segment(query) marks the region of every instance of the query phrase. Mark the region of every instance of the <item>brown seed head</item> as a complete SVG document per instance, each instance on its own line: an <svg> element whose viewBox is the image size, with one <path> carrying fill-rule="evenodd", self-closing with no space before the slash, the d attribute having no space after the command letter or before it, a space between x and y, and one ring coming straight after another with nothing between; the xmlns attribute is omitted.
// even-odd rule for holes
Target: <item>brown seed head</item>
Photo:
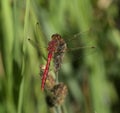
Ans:
<svg viewBox="0 0 120 113"><path fill-rule="evenodd" d="M62 83L60 83L56 85L51 89L51 95L47 96L47 99L46 99L49 106L53 106L51 107L61 105L64 101L67 94L68 90L66 85Z"/></svg>

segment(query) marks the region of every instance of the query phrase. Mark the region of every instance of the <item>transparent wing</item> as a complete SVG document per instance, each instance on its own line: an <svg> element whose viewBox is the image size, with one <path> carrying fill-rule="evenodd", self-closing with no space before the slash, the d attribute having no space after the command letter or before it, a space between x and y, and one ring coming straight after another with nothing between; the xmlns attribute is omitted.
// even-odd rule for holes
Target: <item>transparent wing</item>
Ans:
<svg viewBox="0 0 120 113"><path fill-rule="evenodd" d="M46 60L47 60L47 53L46 55L47 49L47 42L49 41L47 41L45 36L43 32L39 23L37 21L35 25L34 28L35 26L34 33L34 40L29 38L28 39L28 40L32 46L36 49L37 52L39 57L43 56L42 57Z"/></svg>
<svg viewBox="0 0 120 113"><path fill-rule="evenodd" d="M88 32L87 34L87 30L86 32L82 33L84 32L73 35L73 37L71 38L68 37L67 40L65 38L68 49L67 50L68 52L73 51L78 51L78 53L80 49L80 51L89 50L89 54L90 53L96 50L96 48L94 44L94 39L91 37L90 36Z"/></svg>
<svg viewBox="0 0 120 113"><path fill-rule="evenodd" d="M39 44L36 43L36 42L29 38L28 40L30 43L36 50L38 54L38 56L42 56L45 60L47 60L46 56L43 54L41 54L41 49L46 49L47 51L47 47L40 47Z"/></svg>
<svg viewBox="0 0 120 113"><path fill-rule="evenodd" d="M70 37L65 37L65 40L68 48L67 49L67 55L71 60L71 62L75 64L75 65L80 64L81 60L82 62L84 58L85 57L89 56L88 57L95 54L96 53L98 49L97 48L94 44L94 39L91 37L89 36L93 36L88 32L86 30L85 32L79 33L76 34L69 38Z"/></svg>

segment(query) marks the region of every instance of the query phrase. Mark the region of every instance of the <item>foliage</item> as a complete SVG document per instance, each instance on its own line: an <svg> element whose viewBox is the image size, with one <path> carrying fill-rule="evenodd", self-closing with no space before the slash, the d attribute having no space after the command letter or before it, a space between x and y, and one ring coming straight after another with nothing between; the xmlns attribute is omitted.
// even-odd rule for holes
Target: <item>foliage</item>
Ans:
<svg viewBox="0 0 120 113"><path fill-rule="evenodd" d="M119 23L120 2L116 1L106 0L107 1L101 0L96 1L94 0L25 0L0 0L0 32L1 36L0 41L0 113L45 113L49 112L70 113L116 113L120 112L120 103L118 98L120 97L119 85L120 81L120 70L119 72L120 64L120 36L119 29L120 21ZM42 56L47 57L47 50L43 47L47 47L47 43L53 33L57 33L61 34L64 39L69 40L69 38L75 36L73 35L77 33L82 35L77 35L77 39L75 45L82 43L86 46L88 42L92 42L89 44L95 46L95 51L89 55L89 49L82 49L80 54L78 51L72 53L71 56L67 53L63 59L68 61L68 63L63 63L63 64L59 73L59 81L63 82L67 85L68 89L68 93L64 103L61 108L58 107L58 111L51 108L46 104L46 92L42 92L40 88L41 82L39 72L40 74L40 66L45 65L46 61ZM28 38L34 40L41 48L35 48L29 43ZM79 54L83 57L76 61L74 59ZM84 31L88 31L87 33Z"/></svg>

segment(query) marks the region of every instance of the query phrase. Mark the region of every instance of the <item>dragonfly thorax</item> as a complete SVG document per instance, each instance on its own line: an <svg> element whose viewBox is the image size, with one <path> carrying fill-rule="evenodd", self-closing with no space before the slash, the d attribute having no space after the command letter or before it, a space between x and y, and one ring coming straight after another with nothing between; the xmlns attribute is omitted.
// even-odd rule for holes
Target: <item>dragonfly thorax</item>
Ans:
<svg viewBox="0 0 120 113"><path fill-rule="evenodd" d="M47 48L49 52L58 52L63 50L64 52L66 48L66 43L65 42L59 34L53 34L51 37L52 40L49 42L48 47L49 48Z"/></svg>

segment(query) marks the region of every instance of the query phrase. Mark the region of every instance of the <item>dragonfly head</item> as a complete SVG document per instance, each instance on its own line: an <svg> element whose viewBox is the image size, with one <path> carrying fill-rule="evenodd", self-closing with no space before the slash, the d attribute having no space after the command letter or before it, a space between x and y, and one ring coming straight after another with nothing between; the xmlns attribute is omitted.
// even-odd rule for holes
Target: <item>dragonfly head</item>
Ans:
<svg viewBox="0 0 120 113"><path fill-rule="evenodd" d="M61 39L61 35L60 35L56 33L57 34L54 34L51 36L52 40L60 40Z"/></svg>

